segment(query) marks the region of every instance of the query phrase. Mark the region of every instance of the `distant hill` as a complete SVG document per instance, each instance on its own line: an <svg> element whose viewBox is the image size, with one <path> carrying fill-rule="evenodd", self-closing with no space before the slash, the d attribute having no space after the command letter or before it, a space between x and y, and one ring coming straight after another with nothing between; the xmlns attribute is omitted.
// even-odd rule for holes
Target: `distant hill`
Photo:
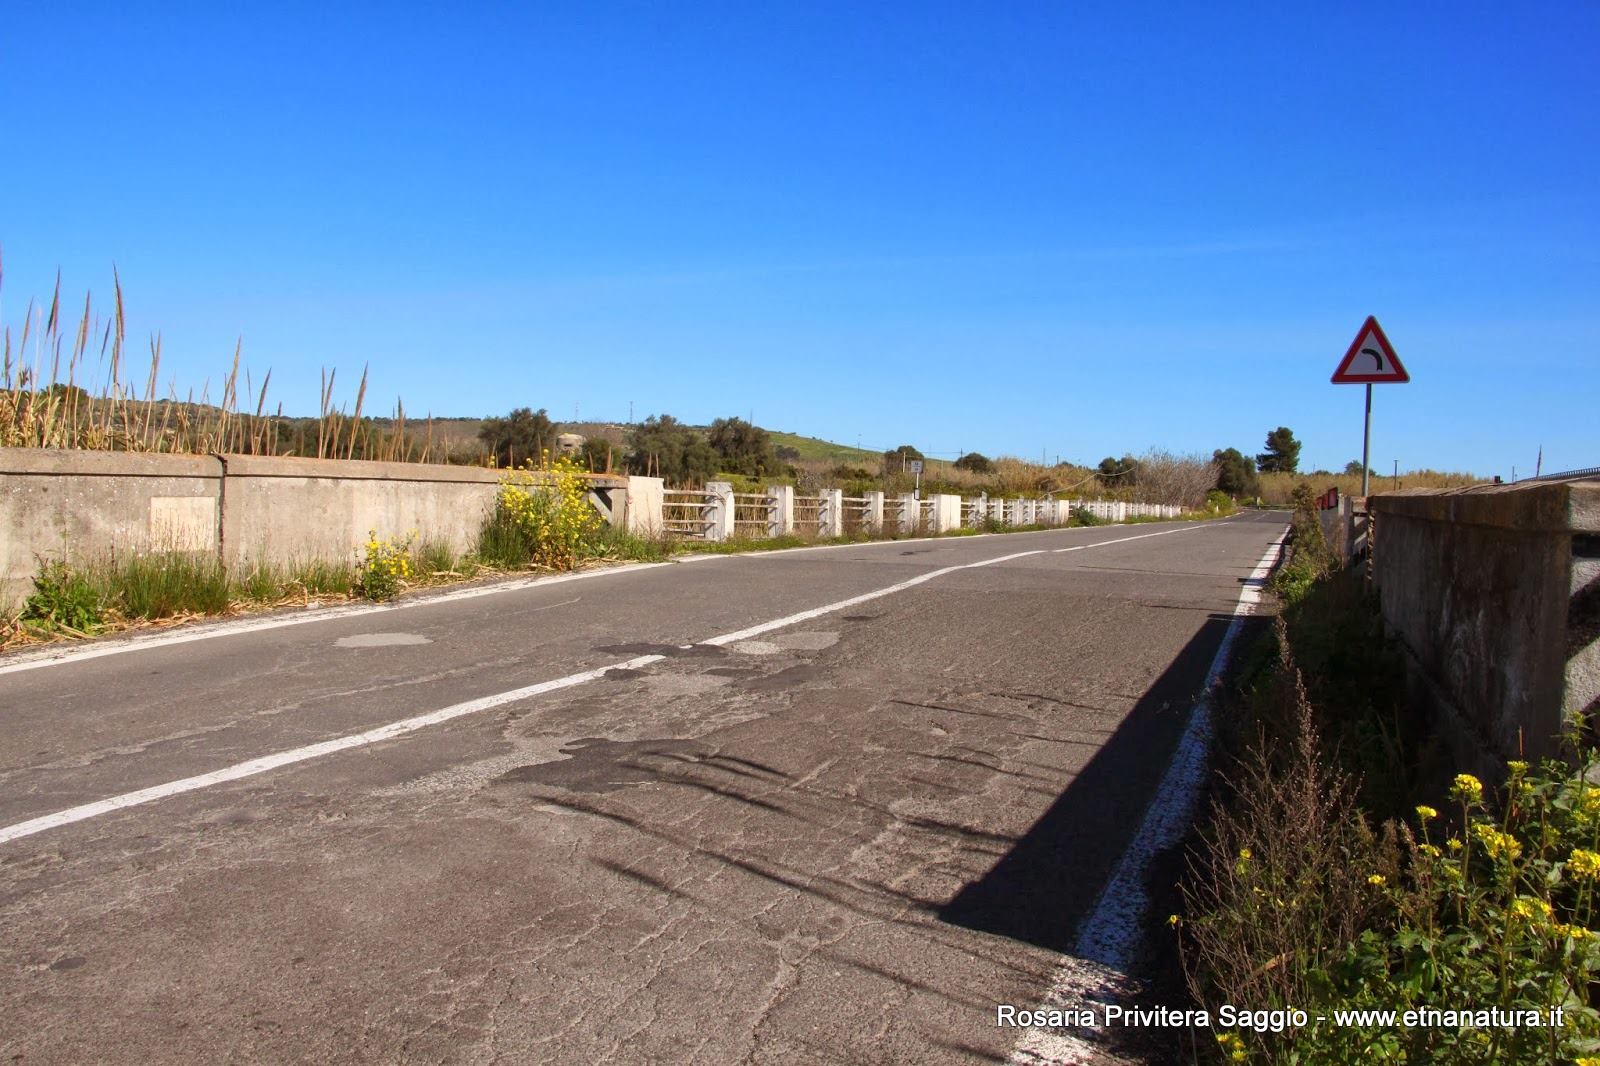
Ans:
<svg viewBox="0 0 1600 1066"><path fill-rule="evenodd" d="M882 454L876 451L849 446L811 437L769 430L769 435L775 447L793 449L801 460L819 460L842 464L875 464L881 461Z"/></svg>

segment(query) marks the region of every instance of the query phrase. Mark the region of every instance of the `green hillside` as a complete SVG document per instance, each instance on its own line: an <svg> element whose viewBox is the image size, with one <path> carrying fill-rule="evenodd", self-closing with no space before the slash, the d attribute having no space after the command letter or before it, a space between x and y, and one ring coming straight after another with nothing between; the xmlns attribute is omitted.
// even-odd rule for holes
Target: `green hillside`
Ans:
<svg viewBox="0 0 1600 1066"><path fill-rule="evenodd" d="M844 464L875 464L881 461L881 453L796 434L773 431L768 432L775 447L794 449L802 460L820 460Z"/></svg>

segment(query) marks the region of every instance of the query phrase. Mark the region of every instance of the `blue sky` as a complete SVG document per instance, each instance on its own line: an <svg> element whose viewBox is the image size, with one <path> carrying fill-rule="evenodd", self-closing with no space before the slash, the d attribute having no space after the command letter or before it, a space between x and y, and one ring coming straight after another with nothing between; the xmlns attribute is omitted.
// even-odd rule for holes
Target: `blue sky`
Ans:
<svg viewBox="0 0 1600 1066"><path fill-rule="evenodd" d="M0 19L0 123L9 149L0 180L3 320L17 331L29 297L47 297L58 267L67 293L108 300L113 263L124 281L132 339L164 334L163 375L184 390L221 377L242 334L245 361L292 413L314 412L320 368L336 366L351 392L365 362L380 406L401 395L413 414L489 415L523 404L589 420L666 411L691 422L752 411L758 424L856 443L1093 460L1143 448L1260 450L1267 429L1285 423L1304 441L1303 467L1339 467L1360 453L1361 389L1327 382L1365 315L1377 314L1414 381L1375 390L1374 465L1525 473L1542 445L1547 469L1600 463L1600 5L1571 3L1446 5L820 4L286 6L14 5Z"/></svg>

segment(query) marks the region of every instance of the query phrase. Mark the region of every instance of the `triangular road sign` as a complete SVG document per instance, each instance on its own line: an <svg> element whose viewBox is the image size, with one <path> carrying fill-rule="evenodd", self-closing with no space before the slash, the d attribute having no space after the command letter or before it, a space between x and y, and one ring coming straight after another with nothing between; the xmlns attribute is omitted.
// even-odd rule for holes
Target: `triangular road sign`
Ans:
<svg viewBox="0 0 1600 1066"><path fill-rule="evenodd" d="M1333 384L1407 383L1411 378L1396 354L1374 316L1369 316L1331 378Z"/></svg>

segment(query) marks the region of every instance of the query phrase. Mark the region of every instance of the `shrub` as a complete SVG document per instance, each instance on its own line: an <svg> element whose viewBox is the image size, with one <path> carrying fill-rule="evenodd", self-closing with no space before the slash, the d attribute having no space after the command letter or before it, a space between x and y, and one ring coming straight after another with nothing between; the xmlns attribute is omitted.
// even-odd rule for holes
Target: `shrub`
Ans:
<svg viewBox="0 0 1600 1066"><path fill-rule="evenodd" d="M103 622L104 608L100 593L88 579L62 561L42 561L33 579L35 592L27 598L20 617L22 621L33 623L48 629L61 629L74 633L90 634Z"/></svg>
<svg viewBox="0 0 1600 1066"><path fill-rule="evenodd" d="M364 548L359 567L359 588L362 595L375 601L383 601L393 598L402 588L406 578L412 577L413 569L410 557L410 547L413 536L409 535L402 539L379 539L375 531L369 531L369 539Z"/></svg>
<svg viewBox="0 0 1600 1066"><path fill-rule="evenodd" d="M1203 504L1203 513L1212 517L1226 516L1235 513L1238 508L1233 498L1221 490L1213 489L1206 493Z"/></svg>
<svg viewBox="0 0 1600 1066"><path fill-rule="evenodd" d="M1085 507L1077 507L1072 509L1069 526L1097 526L1110 524L1110 520L1097 515Z"/></svg>
<svg viewBox="0 0 1600 1066"><path fill-rule="evenodd" d="M529 469L508 472L499 488L495 509L480 538L480 555L488 561L511 566L530 565L568 571L597 547L604 522L588 500L588 486L576 462L559 456L539 478Z"/></svg>

